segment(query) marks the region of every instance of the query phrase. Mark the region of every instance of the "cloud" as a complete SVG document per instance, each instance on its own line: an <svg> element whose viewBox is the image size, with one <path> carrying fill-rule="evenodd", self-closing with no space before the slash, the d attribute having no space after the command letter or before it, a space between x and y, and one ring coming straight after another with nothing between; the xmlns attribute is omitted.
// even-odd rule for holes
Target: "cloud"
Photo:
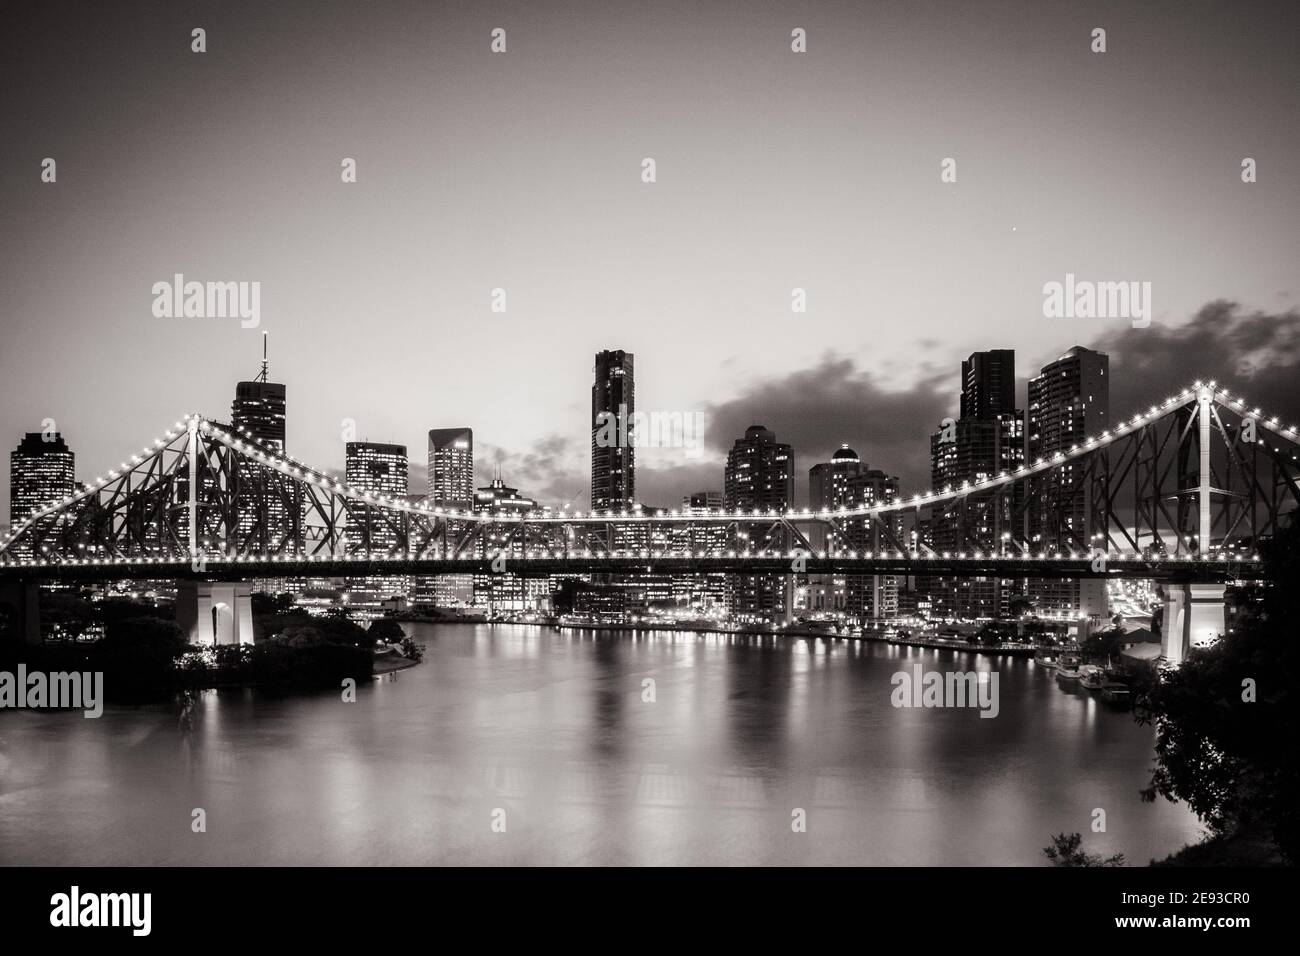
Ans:
<svg viewBox="0 0 1300 956"><path fill-rule="evenodd" d="M1289 423L1300 423L1300 314L1295 309L1282 313L1244 312L1237 303L1219 300L1204 305L1187 324L1173 327L1152 325L1143 329L1125 327L1098 337L1090 347L1109 353L1111 362L1110 404L1112 419L1130 415L1192 384L1196 379L1213 380L1268 412L1286 417Z"/></svg>
<svg viewBox="0 0 1300 956"><path fill-rule="evenodd" d="M721 488L721 463L734 440L752 424L762 424L775 432L778 440L793 445L796 465L796 502L802 504L806 498L807 471L813 464L827 461L841 443L848 443L868 465L899 476L903 489L924 488L929 482L929 437L944 417L956 413L959 361L951 371L928 373L910 387L902 390L886 388L873 371L860 367L851 359L826 355L816 366L754 384L728 401L707 406L706 448L719 459L717 486Z"/></svg>

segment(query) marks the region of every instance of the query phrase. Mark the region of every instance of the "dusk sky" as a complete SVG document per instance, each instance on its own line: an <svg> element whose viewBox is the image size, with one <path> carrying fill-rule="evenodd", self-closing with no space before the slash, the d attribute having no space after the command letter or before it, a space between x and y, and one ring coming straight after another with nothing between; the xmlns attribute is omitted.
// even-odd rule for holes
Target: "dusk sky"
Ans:
<svg viewBox="0 0 1300 956"><path fill-rule="evenodd" d="M422 3L220 2L64 3L6 4L0 16L0 377L0 437L8 450L51 417L76 453L79 479L94 479L189 410L227 421L235 382L257 374L263 330L270 336L272 378L288 385L288 450L315 466L342 468L341 421L355 419L358 438L408 444L414 492L424 492L425 433L432 427L472 426L483 480L495 473L545 502L587 504L592 355L605 348L635 352L639 410L705 414L708 450L692 461L679 448L638 451L638 497L652 505L676 505L684 492L721 486L724 449L754 421L794 444L801 501L808 469L845 441L912 491L928 480L928 432L956 408L959 362L974 349L1015 348L1022 379L1075 343L1107 348L1113 359L1112 411L1126 414L1201 376L1216 377L1272 412L1300 418L1294 387L1300 370L1300 107L1300 4L645 2ZM1121 319L1045 319L1042 286L1069 273L1097 281L1150 281L1155 313L1148 329ZM155 318L151 287L178 272L193 280L261 282L261 327L242 329L238 319ZM507 30L507 53L489 51L492 28ZM192 28L207 30L207 53L191 53ZM793 28L807 30L807 53L790 52ZM792 288L807 290L807 313L791 312ZM1107 52L1090 52L1092 28L1106 29ZM340 181L343 158L357 160L357 183ZM1242 183L1242 158L1257 161L1258 182ZM957 182L939 181L945 157L956 159ZM57 160L57 182L40 181L45 157ZM504 315L489 309L495 287L508 293ZM656 159L657 182L641 182L644 157Z"/></svg>

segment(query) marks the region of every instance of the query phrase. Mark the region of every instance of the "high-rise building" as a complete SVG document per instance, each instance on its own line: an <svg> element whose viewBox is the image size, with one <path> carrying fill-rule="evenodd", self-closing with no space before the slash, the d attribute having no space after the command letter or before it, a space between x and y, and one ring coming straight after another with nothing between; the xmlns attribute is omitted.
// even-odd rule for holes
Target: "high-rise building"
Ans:
<svg viewBox="0 0 1300 956"><path fill-rule="evenodd" d="M1000 349L974 353L961 364L960 418L937 431L931 438L931 487L937 491L955 489L1014 471L1024 463L1025 444L1023 412L1015 407L1015 350ZM1013 494L973 494L967 498L963 523L935 519L925 534L926 544L940 552L996 548L1011 526L1019 507ZM1004 612L1017 587L1014 581L985 578L959 578L951 576L931 576L920 581L935 616L973 618L995 617Z"/></svg>
<svg viewBox="0 0 1300 956"><path fill-rule="evenodd" d="M974 353L962 363L962 390L960 406L960 417L964 419L987 419L1013 412L1015 408L1015 350L998 349Z"/></svg>
<svg viewBox="0 0 1300 956"><path fill-rule="evenodd" d="M408 493L408 462L406 445L354 441L346 443L345 481L352 487L359 490L404 500ZM371 555L387 555L397 546L397 534L384 520L376 518L349 523L347 533L353 545L364 549Z"/></svg>
<svg viewBox="0 0 1300 956"><path fill-rule="evenodd" d="M75 479L75 456L59 433L29 432L11 454L10 485L10 529L13 533L38 509L55 500L69 496L77 490ZM23 542L12 549L14 556L32 557L36 555L41 547L52 544L54 530L39 541L29 541L26 536Z"/></svg>
<svg viewBox="0 0 1300 956"><path fill-rule="evenodd" d="M232 404L232 426L238 431L247 432L249 436L278 452L284 452L286 445L286 389L284 384L268 381L269 369L267 355L267 338L264 332L263 339L264 350L260 373L254 380L237 382L235 399Z"/></svg>
<svg viewBox="0 0 1300 956"><path fill-rule="evenodd" d="M724 497L728 508L762 509L790 507L793 497L794 454L791 445L777 442L774 433L761 425L753 425L747 429L744 438L736 439L729 451L725 472Z"/></svg>
<svg viewBox="0 0 1300 956"><path fill-rule="evenodd" d="M724 496L726 508L750 510L787 509L793 504L794 453L791 445L777 442L774 433L761 425L753 425L747 429L744 437L736 440L729 452L724 474ZM791 609L792 587L785 575L732 575L728 578L730 611L743 619L772 621L787 617ZM768 529L759 540L743 537L732 544L738 551L787 551L791 543L780 529ZM752 531L757 531L759 525L746 525Z"/></svg>
<svg viewBox="0 0 1300 956"><path fill-rule="evenodd" d="M404 501L408 494L408 462L406 445L353 441L345 444L345 482L355 489ZM400 544L398 532L389 522L386 509L381 504L352 516L345 531L350 550L358 556L381 557L396 554ZM352 604L363 606L374 605L404 596L408 590L408 579L402 575L382 575L363 578L350 578L347 582Z"/></svg>
<svg viewBox="0 0 1300 956"><path fill-rule="evenodd" d="M1109 427L1109 356L1077 345L1043 368L1028 384L1028 462L1066 451L1090 435L1098 435ZM1030 537L1034 547L1045 549L1064 548L1090 551L1096 542L1089 539L1088 518L1092 506L1090 485L1082 478L1079 463L1067 462L1053 468L1036 486L1037 490L1029 505ZM1098 580L1030 580L1030 596L1041 612L1101 616L1107 612L1105 582Z"/></svg>
<svg viewBox="0 0 1300 956"><path fill-rule="evenodd" d="M474 482L474 449L472 428L466 427L435 429L428 431L428 498L431 505L464 509L470 507L475 497Z"/></svg>
<svg viewBox="0 0 1300 956"><path fill-rule="evenodd" d="M868 467L846 443L833 454L830 461L813 466L809 472L809 507L814 511L868 507L893 500L898 494L898 478ZM883 616L897 608L897 579L892 576L868 575L809 575L806 584L806 610L841 612L858 619ZM812 526L808 541L815 551L829 550L872 551L884 547L872 518L864 516L843 519L840 533L829 535L823 526Z"/></svg>
<svg viewBox="0 0 1300 956"><path fill-rule="evenodd" d="M593 385L591 395L591 506L593 510L619 510L631 508L635 501L635 454L632 424L635 412L634 355L622 350L608 350L596 353Z"/></svg>
<svg viewBox="0 0 1300 956"><path fill-rule="evenodd" d="M427 506L467 510L474 506L474 449L472 428L431 429L428 433ZM473 602L474 576L467 574L433 576L420 575L413 582L413 601L445 607L462 607ZM452 536L464 529L464 522L449 522L448 531Z"/></svg>
<svg viewBox="0 0 1300 956"><path fill-rule="evenodd" d="M239 539L249 553L277 554L302 552L305 538L300 529L295 533L290 513L292 481L288 477L241 461L237 497ZM286 450L286 389L284 384L268 381L269 369L266 350L268 337L263 333L263 357L259 374L254 380L238 382L231 412L231 424L237 432L244 433L270 450L283 454ZM262 590L280 590L280 582L262 581L257 587ZM265 514L266 522L258 520Z"/></svg>

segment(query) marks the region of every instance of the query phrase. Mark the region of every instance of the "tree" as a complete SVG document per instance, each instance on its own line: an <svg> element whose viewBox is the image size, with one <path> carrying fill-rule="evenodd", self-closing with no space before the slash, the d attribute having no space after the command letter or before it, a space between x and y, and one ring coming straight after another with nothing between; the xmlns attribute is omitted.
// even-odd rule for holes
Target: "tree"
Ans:
<svg viewBox="0 0 1300 956"><path fill-rule="evenodd" d="M373 622L367 632L368 637L375 642L382 641L386 643L401 643L405 637L405 632L397 621L391 618L381 618Z"/></svg>
<svg viewBox="0 0 1300 956"><path fill-rule="evenodd" d="M1086 853L1081 848L1082 837L1078 832L1070 834L1057 834L1052 837L1052 845L1042 850L1055 867L1118 867L1124 865L1124 854L1117 854L1104 858L1097 854Z"/></svg>
<svg viewBox="0 0 1300 956"><path fill-rule="evenodd" d="M1185 802L1216 835L1263 833L1272 839L1285 859L1300 862L1300 748L1294 746L1300 726L1295 695L1300 682L1300 654L1293 630L1300 613L1300 524L1294 523L1260 547L1265 569L1261 603L1239 615L1232 632L1210 647L1193 649L1179 669L1167 671L1138 696L1134 707L1139 720L1156 724L1156 767L1142 797L1150 802L1158 796Z"/></svg>

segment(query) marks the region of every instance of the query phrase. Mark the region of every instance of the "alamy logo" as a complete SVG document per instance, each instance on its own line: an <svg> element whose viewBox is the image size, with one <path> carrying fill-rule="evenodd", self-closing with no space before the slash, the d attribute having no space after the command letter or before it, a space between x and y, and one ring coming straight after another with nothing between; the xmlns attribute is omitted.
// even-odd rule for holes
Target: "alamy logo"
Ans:
<svg viewBox="0 0 1300 956"><path fill-rule="evenodd" d="M596 447L683 448L687 458L699 458L703 451L704 415L699 412L628 412L626 404L620 404L618 412L602 411L597 416L597 431L594 437Z"/></svg>
<svg viewBox="0 0 1300 956"><path fill-rule="evenodd" d="M103 672L59 672L47 674L38 671L28 672L25 664L18 664L16 673L0 670L0 708L31 709L83 709L85 718L91 719L101 717L103 710Z"/></svg>
<svg viewBox="0 0 1300 956"><path fill-rule="evenodd" d="M68 893L56 893L51 898L50 924L54 927L130 927L136 937L149 936L151 929L151 893L81 893L78 886L73 885Z"/></svg>
<svg viewBox="0 0 1300 956"><path fill-rule="evenodd" d="M927 708L951 707L980 708L980 718L992 718L997 716L1000 710L997 672L953 672L923 671L922 665L916 663L911 673L904 671L896 672L891 679L894 689L891 694L891 705L896 708L922 707Z"/></svg>
<svg viewBox="0 0 1300 956"><path fill-rule="evenodd" d="M1121 318L1130 319L1133 328L1144 328L1150 325L1152 314L1151 281L1094 282L1089 280L1076 280L1074 273L1066 273L1065 282L1050 281L1043 286L1043 315L1048 318L1079 318L1092 319Z"/></svg>
<svg viewBox="0 0 1300 956"><path fill-rule="evenodd" d="M161 281L154 283L151 290L154 297L151 313L158 318L239 318L242 328L256 328L260 323L260 281L238 281L210 282L185 281L183 274L176 273L171 282Z"/></svg>

